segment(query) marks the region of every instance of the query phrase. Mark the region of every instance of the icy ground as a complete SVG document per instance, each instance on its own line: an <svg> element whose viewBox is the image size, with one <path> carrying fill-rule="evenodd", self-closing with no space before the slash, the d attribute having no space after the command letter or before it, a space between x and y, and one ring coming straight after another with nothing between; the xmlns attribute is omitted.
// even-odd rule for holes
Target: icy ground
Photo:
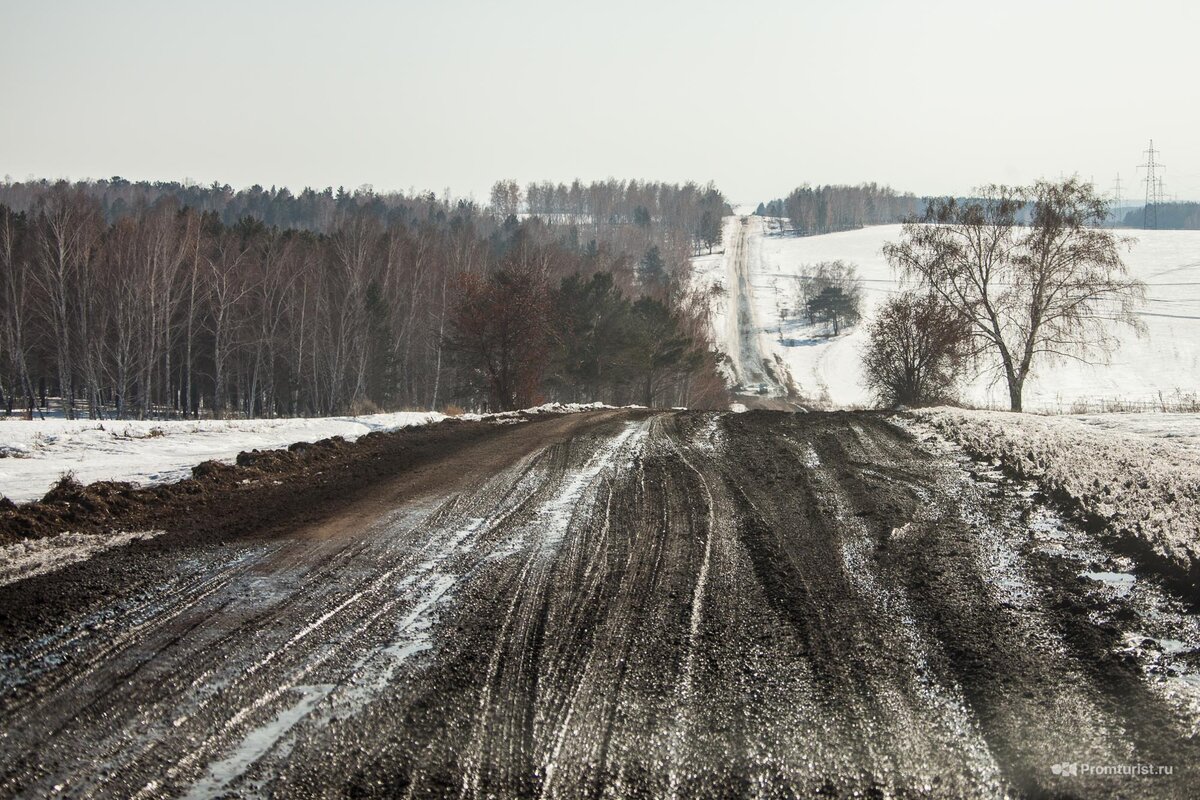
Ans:
<svg viewBox="0 0 1200 800"><path fill-rule="evenodd" d="M157 421L36 419L32 421L9 419L0 421L0 494L17 503L39 499L68 470L82 483L109 480L148 484L167 483L190 477L192 467L206 460L231 461L242 451L282 448L299 441L314 441L335 436L351 441L370 432L384 432L448 419L438 412L397 412L350 417L233 420ZM568 412L600 408L600 404L549 404L529 409L525 413ZM488 415L465 414L457 419L489 419L499 422L520 419L518 411Z"/></svg>
<svg viewBox="0 0 1200 800"><path fill-rule="evenodd" d="M1132 275L1148 284L1147 301L1140 314L1148 333L1139 339L1127 328L1118 329L1123 343L1107 366L1044 363L1025 390L1025 409L1067 412L1080 403L1094 410L1116 401L1149 407L1200 391L1200 231L1121 231L1138 239L1124 257ZM900 225L879 226L848 232L801 238L784 232L783 220L751 216L746 251L760 348L768 359L778 355L789 368L794 386L811 401L839 407L870 406L873 400L861 381L860 353L866 337L864 324L837 338L826 338L824 329L806 325L796 313L796 278L806 265L841 259L856 264L864 286L865 316L869 319L873 309L902 287L881 254L883 243L899 239ZM725 352L738 352L737 327L727 322L737 306L737 285L732 264L722 255L696 257L693 262L696 286L720 287L726 291L717 297L712 325L716 340ZM1007 408L1006 387L981 378L966 391L964 399L971 405ZM732 215L725 220L726 243L735 240L741 218Z"/></svg>

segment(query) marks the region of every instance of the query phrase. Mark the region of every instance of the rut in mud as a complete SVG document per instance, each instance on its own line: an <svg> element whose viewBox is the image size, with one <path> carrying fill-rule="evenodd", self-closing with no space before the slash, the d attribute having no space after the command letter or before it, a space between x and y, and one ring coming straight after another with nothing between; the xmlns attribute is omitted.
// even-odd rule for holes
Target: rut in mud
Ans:
<svg viewBox="0 0 1200 800"><path fill-rule="evenodd" d="M183 532L156 539L153 569L48 620L22 616L2 644L0 794L141 796L298 795L450 797L686 797L928 794L935 796L1039 795L1186 797L1197 779L1196 619L1148 580L1126 576L1127 564L1044 505L1035 492L934 443L922 443L878 414L608 412L563 423L513 425L502 456L490 438L457 448L436 479L372 495L380 519L347 512L284 534L189 544ZM120 572L113 554L26 581L42 592ZM1063 764L1170 766L1168 775L1064 775ZM472 469L474 448L492 453Z"/></svg>

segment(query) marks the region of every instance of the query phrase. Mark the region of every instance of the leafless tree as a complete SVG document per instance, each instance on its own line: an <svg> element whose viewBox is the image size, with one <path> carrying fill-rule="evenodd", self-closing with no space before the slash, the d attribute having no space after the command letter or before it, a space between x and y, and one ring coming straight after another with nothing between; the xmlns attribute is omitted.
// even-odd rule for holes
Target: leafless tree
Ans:
<svg viewBox="0 0 1200 800"><path fill-rule="evenodd" d="M213 413L218 418L224 417L228 390L228 367L236 345L235 330L238 305L254 288L244 268L250 250L237 234L231 231L223 233L207 260L208 268L206 278L210 309L209 322L213 341L212 349L214 394Z"/></svg>
<svg viewBox="0 0 1200 800"><path fill-rule="evenodd" d="M481 383L487 386L489 400L494 409L505 410L517 409L532 402L545 362L549 336L547 294L535 270L517 265L485 276L466 274L459 277L457 291L458 296L449 344L460 356L467 368L480 372Z"/></svg>
<svg viewBox="0 0 1200 800"><path fill-rule="evenodd" d="M114 394L116 415L123 418L128 414L134 376L139 373L139 336L144 318L141 303L141 273L136 267L140 263L138 225L136 218L118 220L109 233L104 260L104 267L111 296L112 309L110 330L107 338L109 374Z"/></svg>
<svg viewBox="0 0 1200 800"><path fill-rule="evenodd" d="M80 289L102 229L98 203L81 190L59 183L39 200L35 224L34 280L38 285L43 303L43 315L54 341L55 357L65 416L69 419L75 418L76 367L83 332L78 328L81 316Z"/></svg>
<svg viewBox="0 0 1200 800"><path fill-rule="evenodd" d="M978 351L993 355L1007 384L1011 409L1020 412L1025 383L1038 361L1068 358L1089 361L1106 359L1117 342L1113 324L1126 324L1141 329L1134 311L1144 296L1144 285L1129 278L1119 251L1128 243L1102 227L1108 208L1091 184L1072 179L1058 183L1040 182L1029 188L992 186L980 191L978 199L963 203L950 199L932 202L924 221L905 223L901 240L883 249L890 264L937 295L967 320ZM1032 204L1031 225L1019 225L1017 213Z"/></svg>
<svg viewBox="0 0 1200 800"><path fill-rule="evenodd" d="M863 354L864 373L868 385L880 402L886 405L918 406L953 400L960 380L968 363L970 351L970 330L966 319L935 294L909 291L895 296L882 306L867 326L868 341Z"/></svg>

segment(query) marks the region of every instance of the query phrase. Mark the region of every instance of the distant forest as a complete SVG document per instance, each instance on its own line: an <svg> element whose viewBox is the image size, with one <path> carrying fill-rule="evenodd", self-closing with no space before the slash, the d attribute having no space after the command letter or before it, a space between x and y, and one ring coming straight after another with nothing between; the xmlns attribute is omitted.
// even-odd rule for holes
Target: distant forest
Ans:
<svg viewBox="0 0 1200 800"><path fill-rule="evenodd" d="M857 229L870 225L892 224L923 215L931 198L897 192L889 187L869 183L856 186L842 185L815 186L804 185L793 190L787 197L758 204L755 214L788 219L793 232L800 235L811 235ZM1161 229L1200 229L1200 202L1160 203L1157 208L1157 222L1150 225ZM1119 223L1126 228L1142 228L1144 223L1144 209L1140 206L1125 212ZM1017 217L1027 223L1029 210L1024 208ZM972 198L956 198L962 203Z"/></svg>
<svg viewBox="0 0 1200 800"><path fill-rule="evenodd" d="M869 225L895 223L924 212L926 201L911 194L902 194L888 187L866 182L858 186L840 185L816 186L803 185L793 190L787 197L760 204L755 213L759 215L785 218L790 221L794 232L804 236L856 229Z"/></svg>
<svg viewBox="0 0 1200 800"><path fill-rule="evenodd" d="M1177 203L1165 203L1150 207L1151 219L1157 218L1150 226L1161 229L1184 229L1191 230L1200 229L1200 203L1190 202L1181 202ZM1143 228L1146 218L1144 206L1126 213L1122 221L1123 226L1131 228Z"/></svg>
<svg viewBox="0 0 1200 800"><path fill-rule="evenodd" d="M720 244L720 219L730 208L713 186L612 181L519 187L514 181L498 182L487 206L430 194L375 193L372 189L305 191L135 182L117 178L92 182L0 183L0 400L7 410L45 407L47 397L61 397L68 415L107 417L320 415L400 408L508 408L555 399L701 405L717 403L724 389L708 334L708 300L688 287L688 257Z"/></svg>

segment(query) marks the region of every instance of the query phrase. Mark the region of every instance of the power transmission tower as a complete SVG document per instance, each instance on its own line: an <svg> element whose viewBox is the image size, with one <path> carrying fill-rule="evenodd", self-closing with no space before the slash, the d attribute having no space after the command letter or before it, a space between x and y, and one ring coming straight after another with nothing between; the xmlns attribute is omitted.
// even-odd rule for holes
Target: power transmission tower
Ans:
<svg viewBox="0 0 1200 800"><path fill-rule="evenodd" d="M1173 203L1177 201L1177 196L1173 195L1168 195L1165 189L1164 180L1161 176L1158 179L1158 203L1165 207L1169 203ZM1164 208L1164 212L1168 215L1164 223L1170 225L1170 217L1171 209Z"/></svg>
<svg viewBox="0 0 1200 800"><path fill-rule="evenodd" d="M1158 206L1161 201L1161 185L1160 180L1156 175L1156 171L1166 165L1156 162L1155 157L1159 152L1155 150L1151 138L1149 149L1144 151L1147 156L1146 164L1138 168L1146 170L1145 181L1146 190L1144 211L1143 228L1158 227Z"/></svg>
<svg viewBox="0 0 1200 800"><path fill-rule="evenodd" d="M1113 218L1114 224L1120 224L1120 212L1123 204L1121 179L1118 173L1115 179L1113 189Z"/></svg>

